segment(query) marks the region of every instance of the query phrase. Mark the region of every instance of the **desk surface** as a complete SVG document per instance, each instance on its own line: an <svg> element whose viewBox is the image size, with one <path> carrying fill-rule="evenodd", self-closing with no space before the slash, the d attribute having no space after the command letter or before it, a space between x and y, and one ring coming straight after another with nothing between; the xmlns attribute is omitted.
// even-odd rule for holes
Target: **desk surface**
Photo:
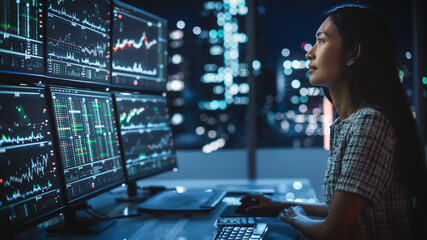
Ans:
<svg viewBox="0 0 427 240"><path fill-rule="evenodd" d="M215 222L225 208L230 205L238 205L240 196L232 195L234 196L226 196L223 200L213 211L208 214L190 215L155 215L151 214L142 216L119 219L106 229L98 234L54 233L46 233L45 228L62 220L64 216L58 216L51 219L18 235L16 239L121 239L132 240L136 239L165 240L212 240L216 234L216 230ZM145 180L138 182L138 185L148 186L151 185L162 185L169 188L174 187L181 191L186 189L228 187L235 188L258 185L269 185L276 186L276 193L273 197L280 200L287 200L315 202L317 201L314 191L308 179L259 179L255 180L239 179L189 179L187 180ZM125 215L137 213L135 208L138 203L128 203L116 202L115 198L126 196L126 187L120 187L113 190L88 201L88 204L98 211L111 216Z"/></svg>

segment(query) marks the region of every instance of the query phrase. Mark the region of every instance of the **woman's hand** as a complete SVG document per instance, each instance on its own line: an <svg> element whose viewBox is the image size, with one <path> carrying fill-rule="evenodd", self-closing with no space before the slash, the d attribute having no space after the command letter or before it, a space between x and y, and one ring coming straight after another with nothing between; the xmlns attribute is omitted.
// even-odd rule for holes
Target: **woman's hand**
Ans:
<svg viewBox="0 0 427 240"><path fill-rule="evenodd" d="M306 213L302 207L300 206L291 206L293 207L286 208L281 212L280 217L281 220L292 225L296 227L299 227L300 224L311 220L308 218Z"/></svg>
<svg viewBox="0 0 427 240"><path fill-rule="evenodd" d="M277 217L282 209L286 207L289 207L290 205L284 203L276 202L266 196L254 194L248 194L241 198L242 205L238 207L239 208L235 211L239 211L245 214L256 216L275 217ZM254 199L258 204L254 205L253 204L247 205L244 203L253 202Z"/></svg>

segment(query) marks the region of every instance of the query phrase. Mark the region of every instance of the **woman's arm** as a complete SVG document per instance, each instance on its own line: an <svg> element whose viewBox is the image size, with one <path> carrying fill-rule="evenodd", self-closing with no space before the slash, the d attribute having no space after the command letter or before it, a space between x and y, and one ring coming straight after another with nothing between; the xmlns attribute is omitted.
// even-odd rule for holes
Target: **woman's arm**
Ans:
<svg viewBox="0 0 427 240"><path fill-rule="evenodd" d="M307 215L312 216L321 217L326 218L328 214L329 211L325 203L313 203L309 204L303 203L299 203L295 205L297 205L301 206L303 208Z"/></svg>
<svg viewBox="0 0 427 240"><path fill-rule="evenodd" d="M359 215L365 205L366 200L361 196L353 193L349 193L340 191L336 191L334 195L329 213L325 220L313 220L307 217L304 211L301 207L294 207L284 210L280 218L284 221L296 227L304 234L311 239L346 239L350 233L354 222Z"/></svg>
<svg viewBox="0 0 427 240"><path fill-rule="evenodd" d="M307 203L287 202L276 202L277 208L280 212L281 211L286 208L297 206L301 207L308 216L313 216L326 218L329 212L327 207L325 203Z"/></svg>
<svg viewBox="0 0 427 240"><path fill-rule="evenodd" d="M256 199L259 203L258 205L250 206L243 210L243 212L250 215L263 216L274 216L272 217L278 216L283 209L288 208L294 206L301 206L305 211L309 215L320 217L326 217L328 213L328 210L325 203L316 203L310 204L306 203L286 202L281 202L275 201L268 197L261 195L251 194L247 194L249 195L244 196L241 201L243 202L248 199Z"/></svg>

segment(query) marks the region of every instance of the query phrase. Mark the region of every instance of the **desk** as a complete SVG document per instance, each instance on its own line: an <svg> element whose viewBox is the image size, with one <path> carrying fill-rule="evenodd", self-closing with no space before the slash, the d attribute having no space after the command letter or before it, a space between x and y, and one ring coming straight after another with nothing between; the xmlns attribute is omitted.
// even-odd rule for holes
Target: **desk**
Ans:
<svg viewBox="0 0 427 240"><path fill-rule="evenodd" d="M63 216L58 216L51 219L18 235L16 239L110 239L143 240L147 239L154 240L212 240L216 234L216 229L215 222L225 208L230 205L238 205L240 196L226 196L223 200L213 211L208 214L192 215L147 215L135 217L119 219L106 229L98 234L54 233L48 233L44 230L47 226L58 222L62 220ZM210 188L214 188L219 185L252 185L256 184L263 185L273 185L277 187L277 193L273 197L280 200L289 200L315 202L317 201L314 191L308 179L259 179L255 180L239 179L215 179L155 180L147 180L138 181L138 185L144 186L153 185L162 185L168 187L177 187L181 189ZM101 195L88 201L88 204L98 211L111 216L124 215L136 213L135 208L139 203L117 203L114 198L126 196L126 187L120 187Z"/></svg>

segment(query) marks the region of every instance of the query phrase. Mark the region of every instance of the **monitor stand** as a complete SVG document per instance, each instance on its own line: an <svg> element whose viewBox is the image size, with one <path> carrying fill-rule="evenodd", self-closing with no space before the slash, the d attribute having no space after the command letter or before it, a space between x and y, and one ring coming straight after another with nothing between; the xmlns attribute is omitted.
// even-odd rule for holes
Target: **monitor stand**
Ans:
<svg viewBox="0 0 427 240"><path fill-rule="evenodd" d="M128 182L127 185L127 196L114 199L118 202L142 202L159 192L166 190L166 188L162 186L153 186L141 188L137 187L136 182Z"/></svg>
<svg viewBox="0 0 427 240"><path fill-rule="evenodd" d="M98 233L102 231L116 221L116 219L107 219L105 220L92 217L87 217L77 216L77 211L79 210L89 208L86 202L75 207L67 208L64 213L64 220L58 223L53 225L46 228L46 231L50 232L87 233Z"/></svg>

